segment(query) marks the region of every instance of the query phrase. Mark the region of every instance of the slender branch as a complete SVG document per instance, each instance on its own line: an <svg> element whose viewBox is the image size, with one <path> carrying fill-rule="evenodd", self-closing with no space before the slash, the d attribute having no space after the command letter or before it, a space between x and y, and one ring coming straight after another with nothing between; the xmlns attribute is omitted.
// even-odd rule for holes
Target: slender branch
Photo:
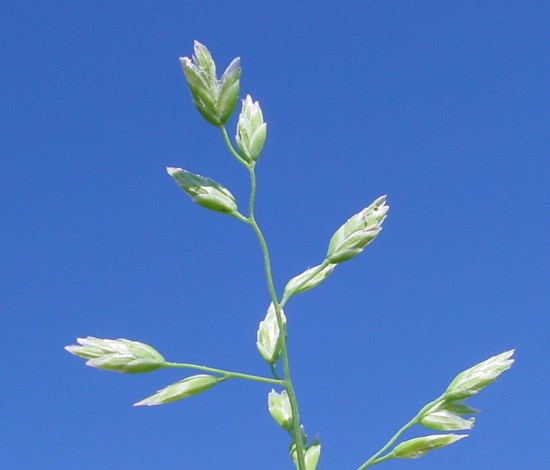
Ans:
<svg viewBox="0 0 550 470"><path fill-rule="evenodd" d="M188 368L221 375L225 378L230 379L232 378L237 379L241 379L284 386L285 382L281 380L268 378L254 375L235 372L231 371L193 364L185 363L181 363L167 362L162 366L166 368Z"/></svg>
<svg viewBox="0 0 550 470"><path fill-rule="evenodd" d="M391 458L390 454L380 457L385 452L394 444L405 431L419 422L428 410L444 399L444 395L441 396L427 404L408 422L398 430L386 444L377 452L360 466L356 470L363 470L369 467L382 462Z"/></svg>
<svg viewBox="0 0 550 470"><path fill-rule="evenodd" d="M278 301L273 281L269 253L266 241L260 228L255 219L254 212L254 204L256 188L256 182L254 168L250 166L249 171L251 187L249 210L249 222L257 237L263 254L265 273L269 294L275 310L278 327L281 334L281 357L285 387L289 399L293 420L293 427L292 432L295 445L298 465L298 470L306 470L305 461L305 451L302 436L297 399L291 379L285 327L282 317L281 307Z"/></svg>
<svg viewBox="0 0 550 470"><path fill-rule="evenodd" d="M281 306L278 300L273 281L269 253L266 241L260 228L255 219L254 212L254 208L256 192L256 178L254 168L256 162L247 162L234 148L231 142L224 126L219 126L225 143L232 156L248 170L250 180L249 213L247 219L242 216L237 218L249 224L256 235L260 245L263 257L265 274L268 289L271 300L275 310L278 328L281 333L281 359L283 371L283 381L276 382L285 388L289 399L293 420L292 434L295 446L298 466L298 470L306 470L305 459L305 452L301 429L297 399L291 379L285 327L282 317L282 311ZM272 373L276 372L273 365Z"/></svg>
<svg viewBox="0 0 550 470"><path fill-rule="evenodd" d="M224 142L232 155L237 161L248 169L249 165L247 161L235 150L230 140L226 130L225 126L221 126L220 128Z"/></svg>
<svg viewBox="0 0 550 470"><path fill-rule="evenodd" d="M270 367L272 375L274 378L280 380L279 376L276 369L275 364L270 364Z"/></svg>
<svg viewBox="0 0 550 470"><path fill-rule="evenodd" d="M231 215L237 219L243 222L248 224L249 222L248 218L247 218L241 214L237 211L234 212L229 215Z"/></svg>

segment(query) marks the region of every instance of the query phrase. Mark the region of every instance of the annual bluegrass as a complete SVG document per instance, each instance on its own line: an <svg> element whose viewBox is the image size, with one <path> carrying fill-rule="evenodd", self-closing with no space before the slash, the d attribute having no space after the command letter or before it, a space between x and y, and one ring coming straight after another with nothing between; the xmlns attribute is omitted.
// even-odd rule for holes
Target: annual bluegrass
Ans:
<svg viewBox="0 0 550 470"><path fill-rule="evenodd" d="M212 211L227 215L249 226L256 236L262 252L269 303L264 317L259 323L256 335L257 351L266 364L268 376L259 376L193 364L167 361L157 350L144 343L122 339L77 338L78 344L65 347L68 352L85 359L87 366L124 373L143 373L165 368L191 369L201 373L188 376L137 402L134 406L150 406L163 405L205 392L227 380L236 379L269 384L274 388L267 393L267 408L277 426L287 433L290 439L289 458L297 470L316 470L321 456L321 444L318 439L309 440L300 418L297 395L291 378L288 348L286 305L293 296L317 287L343 263L360 254L380 233L389 209L384 195L379 197L340 226L328 241L326 254L321 262L289 280L281 294L277 293L273 283L268 246L255 216L256 168L266 140L267 128L260 105L249 94L243 99L233 144L225 127L239 100L241 67L239 58L234 59L219 78L211 54L204 45L194 42L194 56L179 59L195 107L208 123L218 128L229 153L248 173L250 184L249 199L242 210L230 190L213 180L181 168L169 167L167 171L177 185L197 204ZM463 402L490 384L512 365L514 351L510 350L490 358L458 374L441 395L424 406L375 453L356 468L362 470L391 459L416 459L435 449L450 445L468 436L462 432L472 429L476 410ZM401 434L416 424L437 433L402 441Z"/></svg>

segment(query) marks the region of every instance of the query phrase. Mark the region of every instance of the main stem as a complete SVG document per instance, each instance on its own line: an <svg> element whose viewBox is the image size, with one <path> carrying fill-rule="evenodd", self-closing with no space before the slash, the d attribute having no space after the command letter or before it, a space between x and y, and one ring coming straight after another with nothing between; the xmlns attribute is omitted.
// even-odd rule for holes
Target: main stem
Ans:
<svg viewBox="0 0 550 470"><path fill-rule="evenodd" d="M305 459L305 451L302 436L297 399L291 379L285 327L282 317L281 306L278 300L272 277L271 266L268 248L265 239L261 230L255 219L254 210L256 190L256 177L254 168L255 162L248 162L234 149L224 126L220 126L220 130L224 141L232 156L248 170L250 181L249 214L247 219L243 220L251 226L257 237L262 251L266 280L270 298L275 310L278 328L281 334L281 359L283 371L283 378L281 382L285 389L290 403L293 420L292 432L296 449L296 453L298 466L298 470L306 470Z"/></svg>
<svg viewBox="0 0 550 470"><path fill-rule="evenodd" d="M299 410L295 391L291 379L286 334L281 312L281 308L279 303L273 281L269 253L266 241L255 219L254 212L254 207L256 187L256 180L254 168L252 165L248 167L251 187L249 205L249 222L257 237L262 251L267 285L271 300L275 310L278 327L281 334L281 358L283 373L284 388L286 389L291 408L293 420L293 433L294 443L296 447L297 461L299 470L306 470L305 461L305 451L302 438L302 434L299 415Z"/></svg>

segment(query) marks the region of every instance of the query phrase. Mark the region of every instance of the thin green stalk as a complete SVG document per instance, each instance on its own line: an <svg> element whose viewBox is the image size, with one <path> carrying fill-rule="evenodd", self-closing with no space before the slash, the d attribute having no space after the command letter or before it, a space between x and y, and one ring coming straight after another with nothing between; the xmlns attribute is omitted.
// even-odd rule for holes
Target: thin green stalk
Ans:
<svg viewBox="0 0 550 470"><path fill-rule="evenodd" d="M224 141L228 149L232 155L237 161L248 169L249 165L247 161L241 157L241 156L233 147L226 130L225 126L221 126L220 128L222 135Z"/></svg>
<svg viewBox="0 0 550 470"><path fill-rule="evenodd" d="M231 215L242 222L247 223L248 223L248 218L247 218L241 214L237 211L236 211L231 214Z"/></svg>
<svg viewBox="0 0 550 470"><path fill-rule="evenodd" d="M303 443L302 436L297 399L292 382L290 372L289 358L285 330L285 326L282 319L281 307L278 301L273 281L268 248L264 237L255 219L253 209L256 185L254 169L250 168L249 173L250 175L251 187L249 223L255 232L262 250L266 279L269 292L275 311L279 330L281 333L281 358L285 387L288 396L293 418L293 436L296 447L296 451L298 466L298 470L306 470L305 461L305 451Z"/></svg>
<svg viewBox="0 0 550 470"><path fill-rule="evenodd" d="M247 222L252 228L256 235L262 251L266 280L270 298L275 310L278 328L281 333L281 359L283 371L283 379L281 383L287 392L293 418L293 426L292 431L296 452L298 466L298 470L306 470L305 459L305 452L299 415L299 410L296 396L290 374L289 358L285 331L285 327L282 317L281 307L277 297L272 275L269 252L265 238L258 224L255 219L254 210L256 190L256 178L254 168L255 162L247 163L233 147L226 130L223 125L220 128L225 143L230 152L237 161L248 169L250 181L249 212Z"/></svg>
<svg viewBox="0 0 550 470"><path fill-rule="evenodd" d="M193 364L185 363L181 363L167 362L162 366L166 368L185 368L198 370L218 374L228 379L241 379L272 384L285 386L285 382L281 380L268 378L254 375L235 372L231 371Z"/></svg>
<svg viewBox="0 0 550 470"><path fill-rule="evenodd" d="M274 378L280 380L279 376L276 369L276 365L274 364L270 364L270 367L272 375Z"/></svg>
<svg viewBox="0 0 550 470"><path fill-rule="evenodd" d="M387 443L377 452L359 467L357 470L363 470L374 465L382 462L391 458L391 453L381 457L380 456L385 452L395 443L404 432L419 422L422 418L428 409L432 408L436 404L444 399L444 394L424 406L413 418L397 431Z"/></svg>

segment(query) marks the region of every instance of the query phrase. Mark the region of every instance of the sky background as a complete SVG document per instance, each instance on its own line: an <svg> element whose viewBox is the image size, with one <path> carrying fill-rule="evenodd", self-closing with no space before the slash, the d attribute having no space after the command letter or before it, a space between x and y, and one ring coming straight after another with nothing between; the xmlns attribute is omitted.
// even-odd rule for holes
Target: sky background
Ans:
<svg viewBox="0 0 550 470"><path fill-rule="evenodd" d="M265 407L270 386L230 380L204 394L163 407L133 408L132 403L189 374L172 370L132 376L94 370L62 349L79 337L129 338L153 344L168 359L264 375L270 372L255 350L255 330L268 305L259 247L250 228L234 219L196 207L165 173L165 166L178 166L212 177L232 190L244 212L249 189L246 171L229 156L217 131L194 110L177 58L191 55L194 38L207 45L222 71L234 56L242 59L241 94L260 100L269 131L258 168L257 217L270 244L275 282L280 291L289 278L322 261L331 235L345 220L384 193L391 207L383 232L362 255L342 265L318 288L291 300L287 306L291 366L304 424L310 437L319 436L323 446L319 470L355 470L424 404L439 395L458 372L501 351L517 347L516 366L468 403L482 410L469 439L415 461L389 461L380 469L544 469L548 463L548 378L550 185L549 142L549 2L538 1L182 2L7 1L0 5L0 310L1 334L0 467L7 469L267 469L290 469L287 436L274 424ZM431 433L415 427L406 438ZM234 136L235 116L227 126Z"/></svg>

